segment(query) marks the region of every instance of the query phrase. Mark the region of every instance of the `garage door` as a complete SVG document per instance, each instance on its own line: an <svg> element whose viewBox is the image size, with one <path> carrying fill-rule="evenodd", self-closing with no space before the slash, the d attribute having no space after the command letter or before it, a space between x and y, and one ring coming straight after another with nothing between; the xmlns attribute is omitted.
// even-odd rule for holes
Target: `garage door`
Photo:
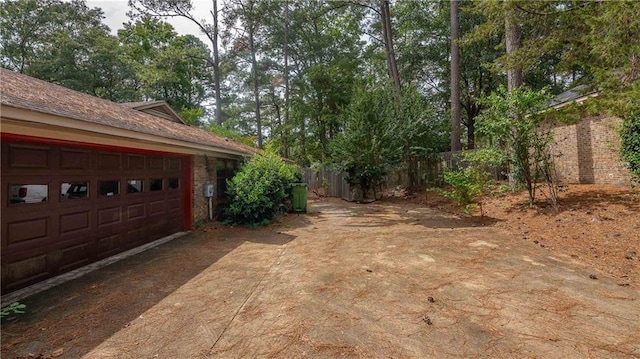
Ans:
<svg viewBox="0 0 640 359"><path fill-rule="evenodd" d="M181 189L187 185L182 174L183 166L189 166L188 161L178 156L103 150L87 148L2 141L2 292L6 293L168 235L184 230L183 213L186 192Z"/></svg>

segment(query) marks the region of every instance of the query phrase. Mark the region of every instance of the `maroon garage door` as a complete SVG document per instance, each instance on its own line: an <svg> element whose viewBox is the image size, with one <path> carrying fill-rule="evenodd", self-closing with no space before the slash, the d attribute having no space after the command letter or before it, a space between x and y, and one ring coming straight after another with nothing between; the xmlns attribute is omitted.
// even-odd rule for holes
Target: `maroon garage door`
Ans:
<svg viewBox="0 0 640 359"><path fill-rule="evenodd" d="M182 158L164 155L134 153L85 148L3 141L2 146L2 230L1 234L2 292L6 293L179 231L183 231L183 192L182 187L186 185L181 166L189 165Z"/></svg>

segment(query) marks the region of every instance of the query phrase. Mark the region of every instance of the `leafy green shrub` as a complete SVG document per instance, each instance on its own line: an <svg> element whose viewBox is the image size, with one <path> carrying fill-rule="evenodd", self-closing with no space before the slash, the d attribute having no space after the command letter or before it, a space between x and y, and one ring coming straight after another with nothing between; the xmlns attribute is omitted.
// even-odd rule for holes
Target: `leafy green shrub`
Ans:
<svg viewBox="0 0 640 359"><path fill-rule="evenodd" d="M479 205L482 211L481 203L478 201L478 197L483 194L491 182L491 178L488 172L476 165L472 165L468 167L456 170L445 169L444 174L444 181L452 187L447 190L438 189L437 191L443 196L453 200L464 208L465 213L469 214L472 208Z"/></svg>
<svg viewBox="0 0 640 359"><path fill-rule="evenodd" d="M296 166L285 163L278 155L267 153L262 153L255 156L246 164L240 170L228 183L227 193L230 200L230 206L225 210L226 222L230 223L256 225L265 225L272 219L285 199L291 195L291 183L298 181L300 179Z"/></svg>
<svg viewBox="0 0 640 359"><path fill-rule="evenodd" d="M499 146L498 151L502 150L503 156L511 167L511 174L514 179L526 184L530 205L534 204L536 193L536 181L543 178L548 187L552 204L556 209L557 203L556 186L553 179L553 168L554 156L551 151L551 144L553 137L551 130L542 125L547 116L553 116L552 113L543 111L548 105L550 97L545 90L537 91L525 88L518 88L509 93L503 86L489 96L481 100L487 106L486 110L479 116L476 124L478 133L493 139Z"/></svg>
<svg viewBox="0 0 640 359"><path fill-rule="evenodd" d="M629 169L631 170L636 179L640 181L640 111L625 118L622 127L621 134L622 146L621 150L623 158L627 161Z"/></svg>

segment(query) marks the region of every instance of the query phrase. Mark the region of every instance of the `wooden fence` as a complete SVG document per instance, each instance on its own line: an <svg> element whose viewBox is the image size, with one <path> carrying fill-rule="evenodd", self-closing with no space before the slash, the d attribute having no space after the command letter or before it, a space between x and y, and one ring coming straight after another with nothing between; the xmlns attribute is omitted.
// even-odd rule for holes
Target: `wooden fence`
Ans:
<svg viewBox="0 0 640 359"><path fill-rule="evenodd" d="M446 168L454 169L464 165L459 158L460 152L443 152L424 158L419 159L415 162L413 170L414 186L420 188L444 185L443 174ZM347 174L329 169L322 169L315 171L310 168L305 168L303 176L303 181L308 184L309 189L321 195L341 198L351 201L359 199L345 179ZM400 186L407 187L408 183L409 174L406 168L391 171L387 176L382 187L376 190L378 192ZM504 169L492 167L487 167L486 170L491 173L494 180L505 180Z"/></svg>

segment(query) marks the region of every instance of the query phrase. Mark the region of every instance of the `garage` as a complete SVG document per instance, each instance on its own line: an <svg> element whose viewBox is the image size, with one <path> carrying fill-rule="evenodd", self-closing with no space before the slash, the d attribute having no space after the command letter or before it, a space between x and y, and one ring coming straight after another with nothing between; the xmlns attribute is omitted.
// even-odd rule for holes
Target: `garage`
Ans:
<svg viewBox="0 0 640 359"><path fill-rule="evenodd" d="M254 148L187 124L163 101L125 103L116 103L74 91L24 75L0 69L1 134L1 186L0 190L2 294L7 294L55 276L176 233L190 230L211 219L209 209L224 200L224 185L242 159L257 152ZM213 193L205 192L205 188L214 188Z"/></svg>
<svg viewBox="0 0 640 359"><path fill-rule="evenodd" d="M171 234L184 230L183 213L187 200L181 186L185 185L184 171L188 173L189 160L185 157L54 145L22 141L3 141L2 148L2 196L8 200L2 200L2 291L11 291Z"/></svg>

